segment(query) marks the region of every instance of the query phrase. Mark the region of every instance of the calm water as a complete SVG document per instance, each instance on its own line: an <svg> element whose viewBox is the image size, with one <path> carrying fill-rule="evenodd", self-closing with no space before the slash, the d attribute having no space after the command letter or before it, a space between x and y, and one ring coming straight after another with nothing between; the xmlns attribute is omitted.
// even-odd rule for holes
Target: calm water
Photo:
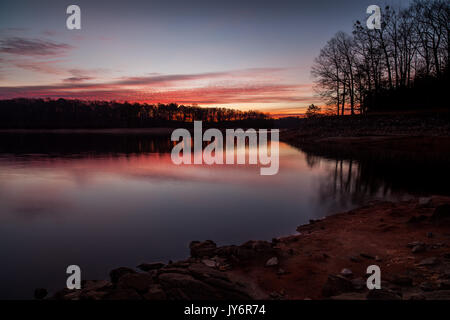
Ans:
<svg viewBox="0 0 450 320"><path fill-rule="evenodd" d="M0 298L31 298L35 287L52 289L65 287L65 269L70 263L81 266L83 279L106 279L109 270L119 266L134 266L143 262L175 260L189 256L189 241L211 239L220 244L239 244L251 239L266 239L294 233L297 226L313 219L354 207L371 199L407 197L412 186L407 181L404 185L379 175L380 164L368 164L362 160L325 158L324 156L308 154L286 144L280 144L280 170L276 176L260 176L258 166L174 166L170 159L170 141L166 137L147 135L75 134L0 134ZM427 181L418 183L426 187Z"/></svg>

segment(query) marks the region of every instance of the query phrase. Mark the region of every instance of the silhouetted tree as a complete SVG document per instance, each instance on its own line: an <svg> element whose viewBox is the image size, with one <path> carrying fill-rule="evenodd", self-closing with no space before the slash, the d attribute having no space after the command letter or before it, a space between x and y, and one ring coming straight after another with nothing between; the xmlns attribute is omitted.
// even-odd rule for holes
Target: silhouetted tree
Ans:
<svg viewBox="0 0 450 320"><path fill-rule="evenodd" d="M322 96L328 105L336 106L336 114L344 115L347 102L353 115L357 109L361 112L405 108L421 108L432 105L440 107L447 102L444 94L449 84L449 54L450 24L449 20L450 8L449 2L444 0L415 0L407 9L395 9L387 5L382 12L382 25L380 30L370 30L362 23L358 21L354 24L352 36L340 31L329 41L321 51L312 68L312 74L315 79L317 92Z"/></svg>

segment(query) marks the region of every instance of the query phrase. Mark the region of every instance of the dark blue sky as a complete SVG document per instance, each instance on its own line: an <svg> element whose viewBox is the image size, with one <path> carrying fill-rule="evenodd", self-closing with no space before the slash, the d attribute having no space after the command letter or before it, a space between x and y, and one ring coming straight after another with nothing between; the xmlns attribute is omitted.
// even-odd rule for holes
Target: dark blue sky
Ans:
<svg viewBox="0 0 450 320"><path fill-rule="evenodd" d="M0 9L0 88L0 96L6 97L37 92L42 96L58 96L88 98L98 97L108 99L108 94L117 93L113 98L141 101L158 101L175 100L181 103L231 106L246 109L253 107L265 110L303 110L308 103L321 103L311 90L310 66L322 46L339 30L350 31L355 20L365 20L367 5L386 3L372 0L308 1L186 1L173 0L157 1L94 1L90 0L76 1L2 1ZM66 10L71 3L81 6L82 30L66 30ZM44 56L33 49L57 48ZM394 0L389 3L396 5L407 5L410 0ZM81 81L88 86L66 88L71 81L79 85ZM131 85L122 82L130 78L143 79ZM113 86L94 85L121 82L120 90ZM46 86L45 90L30 90L30 86ZM145 81L157 75L161 81ZM189 74L189 80L178 78ZM11 87L22 88L14 91ZM20 51L24 47L31 50Z"/></svg>

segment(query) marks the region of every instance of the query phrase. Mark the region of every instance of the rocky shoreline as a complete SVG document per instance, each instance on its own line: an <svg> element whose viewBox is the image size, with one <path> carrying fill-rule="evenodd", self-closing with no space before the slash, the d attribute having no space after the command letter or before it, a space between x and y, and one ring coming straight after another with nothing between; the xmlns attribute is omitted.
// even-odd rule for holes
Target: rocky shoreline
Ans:
<svg viewBox="0 0 450 320"><path fill-rule="evenodd" d="M121 267L110 271L110 280L83 281L81 290L63 289L48 299L66 300L233 300L274 299L278 300L305 299L363 300L370 299L399 300L450 299L450 197L433 196L395 203L389 202L375 202L348 212L336 214L298 227L298 234L269 241L250 241L238 246L218 246L211 240L201 242L195 241L190 244L190 257L183 261L164 263L143 263L135 268ZM381 268L382 289L369 291L366 286L366 268L374 264Z"/></svg>

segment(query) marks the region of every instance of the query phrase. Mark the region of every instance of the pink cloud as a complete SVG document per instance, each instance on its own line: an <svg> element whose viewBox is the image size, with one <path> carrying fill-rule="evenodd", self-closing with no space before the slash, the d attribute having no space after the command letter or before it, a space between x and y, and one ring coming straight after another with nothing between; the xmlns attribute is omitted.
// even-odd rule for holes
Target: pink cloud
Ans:
<svg viewBox="0 0 450 320"><path fill-rule="evenodd" d="M311 84L284 84L277 81L271 81L271 74L279 72L284 69L268 68L253 69L193 74L180 74L170 75L152 74L148 76L120 78L114 81L100 83L82 82L93 79L88 72L76 69L71 71L72 77L67 78L61 83L54 85L11 87L0 87L0 98L24 97L72 98L90 100L106 100L131 101L153 103L164 103L175 102L181 104L231 104L254 103L278 103L309 102L314 99L310 93ZM202 80L201 85L192 86L194 81Z"/></svg>
<svg viewBox="0 0 450 320"><path fill-rule="evenodd" d="M65 54L69 50L73 48L72 46L64 43L59 43L47 40L35 39L24 38L16 37L10 37L0 41L0 52L5 53L17 55L32 56L55 56Z"/></svg>

